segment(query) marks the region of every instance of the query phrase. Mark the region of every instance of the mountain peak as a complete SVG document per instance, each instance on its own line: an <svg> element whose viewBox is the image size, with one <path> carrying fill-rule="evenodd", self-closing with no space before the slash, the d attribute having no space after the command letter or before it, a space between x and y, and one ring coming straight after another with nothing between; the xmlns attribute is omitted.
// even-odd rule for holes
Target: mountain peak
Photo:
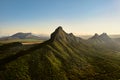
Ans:
<svg viewBox="0 0 120 80"><path fill-rule="evenodd" d="M99 36L100 38L101 39L107 41L112 39L106 34L108 33L103 33Z"/></svg>
<svg viewBox="0 0 120 80"><path fill-rule="evenodd" d="M64 32L63 28L60 26L55 30L55 33L59 33Z"/></svg>
<svg viewBox="0 0 120 80"><path fill-rule="evenodd" d="M96 32L95 35L92 37L90 38L93 39L100 37L99 36Z"/></svg>
<svg viewBox="0 0 120 80"><path fill-rule="evenodd" d="M99 36L96 32L94 36Z"/></svg>
<svg viewBox="0 0 120 80"><path fill-rule="evenodd" d="M110 37L106 34L108 33L102 33L100 36L100 37L104 38L108 38Z"/></svg>
<svg viewBox="0 0 120 80"><path fill-rule="evenodd" d="M89 39L92 40L97 40L97 42L100 41L107 42L111 42L111 38L106 34L108 33L103 33L100 35L99 36L96 32L94 36Z"/></svg>
<svg viewBox="0 0 120 80"><path fill-rule="evenodd" d="M99 36L108 36L107 33L103 33Z"/></svg>
<svg viewBox="0 0 120 80"><path fill-rule="evenodd" d="M60 25L51 35L51 40L56 40L65 39L67 34Z"/></svg>
<svg viewBox="0 0 120 80"><path fill-rule="evenodd" d="M60 26L55 30L63 30L62 26Z"/></svg>

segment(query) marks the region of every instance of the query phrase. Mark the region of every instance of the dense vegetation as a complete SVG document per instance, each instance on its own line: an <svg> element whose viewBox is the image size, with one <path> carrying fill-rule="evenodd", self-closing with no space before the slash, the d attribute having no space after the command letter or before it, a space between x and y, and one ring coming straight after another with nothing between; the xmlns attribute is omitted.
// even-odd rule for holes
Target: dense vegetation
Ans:
<svg viewBox="0 0 120 80"><path fill-rule="evenodd" d="M76 37L72 34L68 34L60 27L55 30L55 32L51 34L51 39L40 44L32 46L24 46L19 44L21 43L12 43L7 45L10 45L10 47L6 47L6 46L6 45L2 45L0 49L0 79L3 80L119 80L120 78L120 46L117 44L111 39L105 33L99 36L97 35L87 40L84 40L78 37ZM13 50L15 51L10 51Z"/></svg>

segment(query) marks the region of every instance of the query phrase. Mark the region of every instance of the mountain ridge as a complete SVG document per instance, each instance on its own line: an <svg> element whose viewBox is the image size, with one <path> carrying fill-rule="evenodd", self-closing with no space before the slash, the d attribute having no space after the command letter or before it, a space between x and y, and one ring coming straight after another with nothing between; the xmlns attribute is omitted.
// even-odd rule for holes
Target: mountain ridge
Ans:
<svg viewBox="0 0 120 80"><path fill-rule="evenodd" d="M0 76L2 80L16 80L14 79L23 80L115 80L120 79L119 73L120 75L120 57L116 51L120 52L118 51L120 50L114 50L114 48L108 49L108 47L104 46L109 44L101 44L102 46L100 49L99 46L95 45L93 47L92 43L87 42L87 41L77 37L70 33L70 34L67 33L60 28L62 27L58 27L51 35L51 38L48 40L40 44L38 44L26 50L23 49L23 50L19 52L14 55L7 57L1 60L0 61L3 65L1 66L0 64ZM106 40L105 43L107 43ZM3 62L6 61L6 63Z"/></svg>

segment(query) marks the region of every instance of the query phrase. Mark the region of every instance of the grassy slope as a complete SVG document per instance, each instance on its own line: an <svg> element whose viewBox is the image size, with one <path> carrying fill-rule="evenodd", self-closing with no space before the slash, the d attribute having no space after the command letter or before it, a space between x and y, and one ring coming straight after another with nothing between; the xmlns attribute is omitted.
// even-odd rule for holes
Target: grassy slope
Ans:
<svg viewBox="0 0 120 80"><path fill-rule="evenodd" d="M15 60L10 62L5 65L1 66L0 76L2 80L44 80L102 80L116 80L120 78L120 57L120 53L112 51L113 50L106 50L105 48L101 50L98 50L94 49L91 45L80 43L82 44L71 43L67 43L63 41L54 41L54 42L40 46L36 47L36 49L32 51L27 51L31 54L27 54L18 58Z"/></svg>
<svg viewBox="0 0 120 80"><path fill-rule="evenodd" d="M1 40L0 43L1 44L3 44L15 42L28 43L40 43L44 41L45 40L35 39L12 39L10 40L3 40L5 41Z"/></svg>

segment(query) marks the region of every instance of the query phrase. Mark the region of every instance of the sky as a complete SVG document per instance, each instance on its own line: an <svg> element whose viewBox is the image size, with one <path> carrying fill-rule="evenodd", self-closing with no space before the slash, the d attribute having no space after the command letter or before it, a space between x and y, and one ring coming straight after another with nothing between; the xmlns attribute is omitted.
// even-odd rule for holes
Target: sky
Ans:
<svg viewBox="0 0 120 80"><path fill-rule="evenodd" d="M31 32L35 34L44 34L48 35L52 33L58 26L62 26L65 31L69 33L71 33L71 32L76 35L90 35L96 33L100 34L104 32L108 33L109 34L120 34L120 0L0 0L0 36L9 35L13 34L17 32Z"/></svg>

